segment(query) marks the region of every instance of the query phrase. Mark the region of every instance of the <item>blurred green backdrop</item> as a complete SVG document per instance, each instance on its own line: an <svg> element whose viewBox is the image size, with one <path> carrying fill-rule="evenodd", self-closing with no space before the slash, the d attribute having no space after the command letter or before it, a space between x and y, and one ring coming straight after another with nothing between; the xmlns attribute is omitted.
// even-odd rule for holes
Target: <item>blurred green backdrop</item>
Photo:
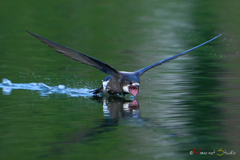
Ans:
<svg viewBox="0 0 240 160"><path fill-rule="evenodd" d="M222 37L192 52L187 55L162 66L153 69L141 77L141 91L137 98L140 105L141 119L132 117L115 119L104 116L102 103L83 97L73 97L62 94L54 94L42 97L37 91L19 90L13 90L11 95L0 95L0 159L105 159L193 159L228 159L239 159L240 128L239 109L240 73L239 75L240 60L239 51L240 32L239 28L240 2L236 0L226 1L219 1L215 0L203 1L197 0L193 1L187 0L178 1L136 0L128 1L114 0L89 1L77 0L51 0L45 1L27 0L21 1L0 1L0 78L8 78L14 83L21 83L42 82L53 87L62 84L72 88L87 88L91 89L99 87L105 75L92 67L81 64L61 55L25 32L27 30L94 57L113 66L118 70L133 71L151 64L195 46L221 33ZM215 155L189 155L194 148L199 148L203 151L216 151ZM229 152L234 151L238 154L231 156L226 154L220 157L216 155L220 147ZM119 110L115 114L123 114Z"/></svg>

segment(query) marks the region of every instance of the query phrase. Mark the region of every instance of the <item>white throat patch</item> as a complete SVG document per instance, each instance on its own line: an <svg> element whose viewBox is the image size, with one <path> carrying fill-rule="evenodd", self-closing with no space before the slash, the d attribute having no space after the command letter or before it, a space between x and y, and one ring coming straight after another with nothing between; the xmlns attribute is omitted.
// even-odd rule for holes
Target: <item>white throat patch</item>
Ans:
<svg viewBox="0 0 240 160"><path fill-rule="evenodd" d="M129 93L129 89L127 88L131 85L126 85L128 86L124 86L123 89L125 92Z"/></svg>

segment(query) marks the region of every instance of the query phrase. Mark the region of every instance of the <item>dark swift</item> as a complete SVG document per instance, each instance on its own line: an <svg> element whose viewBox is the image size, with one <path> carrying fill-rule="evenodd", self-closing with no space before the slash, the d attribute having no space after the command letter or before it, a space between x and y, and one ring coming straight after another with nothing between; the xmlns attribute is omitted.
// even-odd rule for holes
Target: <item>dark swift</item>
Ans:
<svg viewBox="0 0 240 160"><path fill-rule="evenodd" d="M40 40L44 43L46 43L48 46L53 48L58 52L77 61L79 61L84 64L86 64L92 66L109 75L102 82L102 86L99 88L92 91L90 91L94 94L103 93L107 93L111 95L118 94L122 95L131 94L135 97L138 94L140 85L140 81L139 79L141 75L150 69L177 58L180 56L185 55L186 53L206 44L219 37L221 34L201 44L183 52L176 55L163 60L146 67L141 69L134 72L130 72L118 71L111 66L99 60L79 52L64 46L56 43L40 36L28 31L27 32L29 33Z"/></svg>

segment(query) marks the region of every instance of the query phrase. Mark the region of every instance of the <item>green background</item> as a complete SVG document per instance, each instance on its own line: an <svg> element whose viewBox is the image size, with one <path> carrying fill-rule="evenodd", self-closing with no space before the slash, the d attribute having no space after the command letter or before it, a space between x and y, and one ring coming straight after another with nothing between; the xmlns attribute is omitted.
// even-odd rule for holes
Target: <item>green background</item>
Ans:
<svg viewBox="0 0 240 160"><path fill-rule="evenodd" d="M128 116L115 119L104 116L102 104L87 97L73 97L62 94L52 94L48 96L41 96L38 91L20 90L13 90L11 95L0 94L0 159L32 159L129 159L148 159L239 159L240 103L240 76L239 71L240 63L240 31L239 10L240 2L236 0L226 1L211 0L207 1L195 0L175 0L171 1L143 0L124 1L120 0L87 0L75 0L21 1L0 1L0 78L6 78L15 83L21 83L42 82L53 87L61 84L71 88L84 88L93 89L99 87L106 75L93 67L87 66L63 56L28 34L27 30L101 60L121 71L134 71L195 46L221 33L221 37L183 57L151 70L141 77L141 90L137 97L140 107L141 115L140 119ZM236 156L224 155L220 157L216 155L189 155L195 147L207 152L218 151L221 147L228 152L235 151ZM122 114L122 110L115 113Z"/></svg>

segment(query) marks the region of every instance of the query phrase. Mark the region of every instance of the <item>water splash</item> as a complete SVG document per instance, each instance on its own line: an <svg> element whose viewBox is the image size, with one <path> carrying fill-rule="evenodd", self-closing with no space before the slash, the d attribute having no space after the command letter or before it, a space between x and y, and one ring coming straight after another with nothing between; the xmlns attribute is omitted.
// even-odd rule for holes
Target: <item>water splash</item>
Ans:
<svg viewBox="0 0 240 160"><path fill-rule="evenodd" d="M18 89L35 90L40 91L41 96L46 96L51 94L56 93L66 94L71 97L86 97L93 96L93 94L92 93L88 93L92 90L84 88L77 89L67 88L63 85L60 85L52 87L45 84L41 82L39 83L12 83L10 80L3 78L2 83L0 83L0 88L2 88L3 94L4 95L10 95L12 90L14 89Z"/></svg>

